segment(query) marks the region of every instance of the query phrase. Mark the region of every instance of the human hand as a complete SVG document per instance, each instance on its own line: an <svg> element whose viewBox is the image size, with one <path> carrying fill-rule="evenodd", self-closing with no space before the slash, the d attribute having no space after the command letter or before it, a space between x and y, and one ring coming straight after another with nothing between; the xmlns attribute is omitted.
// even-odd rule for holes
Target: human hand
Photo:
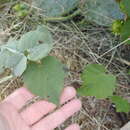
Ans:
<svg viewBox="0 0 130 130"><path fill-rule="evenodd" d="M121 128L120 130L130 130L130 120L126 125Z"/></svg>
<svg viewBox="0 0 130 130"><path fill-rule="evenodd" d="M65 102L70 101L57 110L54 109L56 108L56 105L53 104L43 100L41 101L39 101L31 105L27 108L20 112L19 111L25 104L28 101L34 97L35 96L26 89L24 87L17 90L12 94L5 99L0 105L0 130L52 130L59 126L62 123L67 119L72 116L75 112L79 111L81 107L81 103L78 99L74 99L75 95L76 97L76 92L74 88L70 87L65 88L61 96L60 100L60 104L64 104ZM65 129L66 130L78 130L80 129L78 125L76 124L72 124L72 125ZM43 118L41 117L46 116ZM55 112L53 112L54 110L55 110Z"/></svg>

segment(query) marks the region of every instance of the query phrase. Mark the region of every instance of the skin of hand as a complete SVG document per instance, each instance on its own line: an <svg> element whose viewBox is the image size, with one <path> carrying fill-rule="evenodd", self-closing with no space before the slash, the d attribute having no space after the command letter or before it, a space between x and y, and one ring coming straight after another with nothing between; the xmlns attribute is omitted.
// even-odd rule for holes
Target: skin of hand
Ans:
<svg viewBox="0 0 130 130"><path fill-rule="evenodd" d="M57 109L56 110L56 105L47 101L44 100L38 101L31 105L21 111L20 111L23 106L31 99L35 97L35 96L24 87L22 87L9 96L3 101L0 104L0 130L53 130L65 121L75 113L81 109L81 104L80 100L76 99L76 92L74 88L72 87L67 87L64 89L60 99L61 108ZM77 124L73 124L64 130L80 130L79 126Z"/></svg>

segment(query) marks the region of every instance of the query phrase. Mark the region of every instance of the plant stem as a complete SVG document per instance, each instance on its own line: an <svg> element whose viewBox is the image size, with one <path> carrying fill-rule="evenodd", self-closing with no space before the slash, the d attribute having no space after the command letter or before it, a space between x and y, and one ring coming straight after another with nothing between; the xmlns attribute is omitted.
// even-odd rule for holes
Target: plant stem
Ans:
<svg viewBox="0 0 130 130"><path fill-rule="evenodd" d="M64 17L49 17L44 19L45 22L53 22L66 21L71 19L76 16L81 14L82 13L80 9L79 9L72 14L68 16Z"/></svg>

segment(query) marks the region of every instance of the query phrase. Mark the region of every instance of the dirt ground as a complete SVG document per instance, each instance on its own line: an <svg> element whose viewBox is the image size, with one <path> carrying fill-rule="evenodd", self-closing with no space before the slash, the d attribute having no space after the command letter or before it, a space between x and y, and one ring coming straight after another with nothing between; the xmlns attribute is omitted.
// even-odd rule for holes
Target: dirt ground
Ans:
<svg viewBox="0 0 130 130"><path fill-rule="evenodd" d="M130 101L130 77L128 74L128 70L130 67L130 47L121 43L119 37L112 34L109 28L98 26L94 24L90 24L86 22L86 24L82 25L73 20L68 22L63 22L48 24L48 29L52 32L54 40L55 45L50 55L54 55L66 65L66 68L69 74L65 81L65 86L71 85L76 88L80 87L82 82L80 78L80 74L81 74L86 64L93 63L103 64L108 69L110 73L114 74L117 78L117 83L118 81L116 92L117 94L122 96ZM77 122L81 126L81 130L119 130L121 126L128 122L130 118L130 114L121 113L117 113L113 104L108 100L98 100L93 97L81 97L77 96L82 100L83 106L80 112L77 113L57 129L59 130L63 130L68 124ZM29 15L23 19L18 19L10 10L13 3L9 3L4 5L1 10L0 15L0 44L7 40L10 36L14 37L19 38L20 35L33 29L42 22L37 13L33 15ZM0 99L1 101L18 88L23 86L22 77L18 78L14 78L0 84ZM1 80L6 74L0 76Z"/></svg>

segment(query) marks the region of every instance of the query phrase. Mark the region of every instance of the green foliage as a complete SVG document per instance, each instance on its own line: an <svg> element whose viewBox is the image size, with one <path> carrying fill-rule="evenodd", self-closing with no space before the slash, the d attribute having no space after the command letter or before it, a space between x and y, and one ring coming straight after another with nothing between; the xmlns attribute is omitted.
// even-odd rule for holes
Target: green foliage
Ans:
<svg viewBox="0 0 130 130"><path fill-rule="evenodd" d="M53 42L52 37L46 26L38 26L37 30L29 32L22 36L20 40L19 41L19 45L18 43L17 48L20 52L24 53L26 50L28 53L27 58L32 61L37 61L47 56L48 54L51 50L53 46Z"/></svg>
<svg viewBox="0 0 130 130"><path fill-rule="evenodd" d="M16 76L20 76L25 70L26 69L27 59L24 55L20 53L10 49L11 48L2 47L2 49L0 53L0 73L2 73L5 69L9 68L12 72L12 74Z"/></svg>
<svg viewBox="0 0 130 130"><path fill-rule="evenodd" d="M28 15L28 11L27 10L23 10L18 12L17 13L16 15L21 18L22 18Z"/></svg>
<svg viewBox="0 0 130 130"><path fill-rule="evenodd" d="M130 15L130 0L121 0L120 5L122 11L126 14L127 14L128 18Z"/></svg>
<svg viewBox="0 0 130 130"><path fill-rule="evenodd" d="M58 104L60 95L63 88L64 83L65 73L63 70L63 65L55 58L48 55L53 47L53 40L51 35L46 26L38 26L38 28L25 34L19 39L10 39L6 45L0 46L0 73L3 73L5 69L10 69L14 76L21 76L23 73L23 78L25 83L29 90L35 94L56 104ZM96 24L104 26L108 26L112 25L112 30L114 34L119 35L120 33L122 40L130 39L130 0L90 0L84 0L85 4L81 8L79 4L81 0L32 0L32 5L39 8L40 13L47 18L43 19L46 21L60 20L59 21L71 19L78 15L82 16L83 15L85 16L85 20L96 23ZM108 98L112 100L115 104L117 108L117 112L128 112L130 109L130 104L126 100L121 97L117 96L113 96L113 92L115 91L116 85L116 77L108 73L108 72L103 65L93 64L89 64L85 69L81 77L83 81L82 87L78 89L78 93L83 96L94 96L100 99ZM29 7L25 4L21 2L13 6L13 12L18 18L22 18L28 15L29 11ZM76 7L80 7L80 9L74 10ZM130 44L130 40L126 43ZM117 1L119 2L119 4L116 2Z"/></svg>
<svg viewBox="0 0 130 130"><path fill-rule="evenodd" d="M122 27L123 25L123 21L121 20L117 20L113 22L112 25L112 31L115 35L119 35L121 32Z"/></svg>
<svg viewBox="0 0 130 130"><path fill-rule="evenodd" d="M27 62L27 59L31 61L38 61L47 56L51 50L53 46L53 43L51 35L46 26L38 26L38 28L34 31L29 32L25 34L18 40L10 39L6 45L0 46L0 71L1 73L7 68L11 69L13 73L15 76L19 76L25 71Z"/></svg>
<svg viewBox="0 0 130 130"><path fill-rule="evenodd" d="M64 85L64 81L65 73L63 70L63 66L56 58L49 56L48 55L51 50L53 46L53 41L51 35L46 26L38 26L36 30L28 32L29 33L24 34L19 40L11 39L7 42L7 44L0 46L0 73L5 72L3 71L7 68L11 70L13 75L16 76L20 76L23 74L24 81L26 85L29 89L31 91L35 94L56 104L60 103L59 102L59 98ZM27 67L27 60L29 60L28 65Z"/></svg>
<svg viewBox="0 0 130 130"><path fill-rule="evenodd" d="M44 98L45 99L50 99L48 100L56 104L60 103L59 102L59 98L64 85L64 80L65 74L63 70L63 66L56 58L49 56L42 60L40 64L37 64L33 63L29 64L27 69L23 75L24 79L24 81L26 85L29 89L31 91L35 94L40 96Z"/></svg>
<svg viewBox="0 0 130 130"><path fill-rule="evenodd" d="M19 12L17 11L27 10L28 8L28 6L23 3L19 3L13 6L13 10Z"/></svg>
<svg viewBox="0 0 130 130"><path fill-rule="evenodd" d="M124 20L123 24L119 27L120 29L119 28L120 32L120 33L122 41L124 41L128 39L129 37L130 39L130 29L129 31L130 25L130 18L129 20L130 16L130 0L121 0L119 3L121 11L126 15L124 19L122 20ZM125 43L130 44L130 40Z"/></svg>
<svg viewBox="0 0 130 130"><path fill-rule="evenodd" d="M119 112L124 112L128 113L130 110L130 105L127 100L126 100L119 96L112 96L111 99L114 104L115 102L116 107L116 111Z"/></svg>
<svg viewBox="0 0 130 130"><path fill-rule="evenodd" d="M104 66L103 65L95 64L89 64L85 69L82 75L81 76L83 82L83 86L82 87L78 89L78 93L83 96L95 96L96 98L100 98L104 99L105 98L109 98L116 106L117 112L129 112L130 110L130 105L127 100L126 100L119 96L113 96L113 92L115 91L116 84L116 80L115 76L114 76L110 74L106 74L108 73Z"/></svg>
<svg viewBox="0 0 130 130"><path fill-rule="evenodd" d="M51 17L58 17L68 13L71 11L78 5L79 1L80 0L33 0L32 4L37 7L41 9L44 16Z"/></svg>
<svg viewBox="0 0 130 130"><path fill-rule="evenodd" d="M78 93L83 96L94 96L98 98L106 98L110 96L112 96L116 86L116 80L115 76L114 76L110 74L106 74L107 70L101 65L95 64L89 64L85 69L81 77L82 77L83 83L83 85L80 89L79 87Z"/></svg>
<svg viewBox="0 0 130 130"><path fill-rule="evenodd" d="M29 7L25 4L23 3L19 3L13 6L13 10L15 11L16 15L17 16L21 18L22 18L28 15L29 11Z"/></svg>
<svg viewBox="0 0 130 130"><path fill-rule="evenodd" d="M86 19L90 21L90 22L94 22L98 24L98 25L109 26L113 23L113 21L122 19L124 18L124 14L120 11L119 5L117 4L115 0L86 0L85 8L83 8L83 11L86 12L85 15Z"/></svg>
<svg viewBox="0 0 130 130"><path fill-rule="evenodd" d="M121 29L121 37L123 41L129 38L130 38L130 20L127 20L123 25ZM129 44L130 44L130 40L126 43Z"/></svg>

